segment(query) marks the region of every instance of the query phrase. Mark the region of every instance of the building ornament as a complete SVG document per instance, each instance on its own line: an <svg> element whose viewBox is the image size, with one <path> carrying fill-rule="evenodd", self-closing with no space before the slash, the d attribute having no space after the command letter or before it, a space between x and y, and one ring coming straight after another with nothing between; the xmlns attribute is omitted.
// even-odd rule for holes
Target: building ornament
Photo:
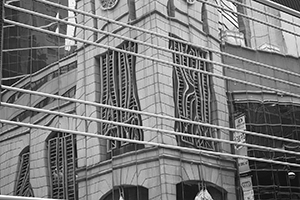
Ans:
<svg viewBox="0 0 300 200"><path fill-rule="evenodd" d="M187 3L191 5L195 3L197 1L195 0L186 0Z"/></svg>
<svg viewBox="0 0 300 200"><path fill-rule="evenodd" d="M101 8L103 10L107 10L112 9L116 6L119 1L120 0L100 0Z"/></svg>

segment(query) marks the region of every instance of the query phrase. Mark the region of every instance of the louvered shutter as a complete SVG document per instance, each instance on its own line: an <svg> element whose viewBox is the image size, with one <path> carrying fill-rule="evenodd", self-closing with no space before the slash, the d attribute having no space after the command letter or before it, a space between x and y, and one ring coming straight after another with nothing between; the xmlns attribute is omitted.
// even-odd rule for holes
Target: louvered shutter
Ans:
<svg viewBox="0 0 300 200"><path fill-rule="evenodd" d="M49 169L51 176L50 175L51 196L52 198L61 199L66 199L75 200L77 199L76 190L76 179L75 175L76 159L75 145L74 143L75 139L73 135L58 133L58 135L48 141L48 149Z"/></svg>
<svg viewBox="0 0 300 200"><path fill-rule="evenodd" d="M16 186L15 193L16 196L21 196L34 197L32 188L30 184L29 169L30 171L29 164L29 152L28 152L21 155L20 163L18 173Z"/></svg>
<svg viewBox="0 0 300 200"><path fill-rule="evenodd" d="M63 148L62 139L58 137L57 137L50 139L48 142L48 151L49 165L51 177L50 179L51 187L51 197L54 198L60 199L65 197L64 193L63 174Z"/></svg>
<svg viewBox="0 0 300 200"><path fill-rule="evenodd" d="M75 157L74 140L74 136L72 135L66 135L64 138L64 162L65 160L64 167L64 171L66 183L66 187L65 187L67 195L66 195L68 200L75 200L76 198L75 189L76 191L76 187L75 166Z"/></svg>

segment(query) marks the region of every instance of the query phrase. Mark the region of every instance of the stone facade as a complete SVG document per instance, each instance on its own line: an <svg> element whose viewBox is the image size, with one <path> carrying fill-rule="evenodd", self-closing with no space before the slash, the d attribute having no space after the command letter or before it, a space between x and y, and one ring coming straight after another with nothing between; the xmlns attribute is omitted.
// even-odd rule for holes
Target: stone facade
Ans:
<svg viewBox="0 0 300 200"><path fill-rule="evenodd" d="M212 183L226 191L227 199L236 199L235 178L235 165L234 160L212 156L181 152L177 150L153 147L146 145L144 149L116 156L112 159L106 160L106 141L93 138L87 138L80 136L77 141L78 155L78 191L79 199L88 198L100 198L108 193L115 187L125 185L143 186L149 190L149 199L176 199L176 184L190 180L203 180L208 183ZM95 2L95 14L126 23L129 22L133 25L167 36L171 33L190 43L219 50L218 16L217 11L214 7L197 2L193 5L189 5L184 1L174 0L175 12L175 17L168 16L168 7L167 2L157 1L135 1L136 20L129 20L129 8L126 1L121 1L111 10L100 10L99 0ZM171 52L151 47L138 43L137 53L149 58L160 59L168 63L163 63L139 57L136 58L136 77L138 94L141 107L141 111L175 117L174 108L172 64L173 60ZM78 53L78 77L76 98L96 102L100 102L99 78L99 56L106 52L105 48L89 45L82 48ZM214 124L228 127L228 112L225 88L225 81L216 77L211 77L212 99L211 119ZM164 38L124 27L98 19L97 28L133 39L159 46L165 49L169 49L169 40ZM145 141L177 146L176 135L145 130L143 136ZM142 115L142 126L174 131L174 121ZM98 123L77 120L77 130L101 134ZM90 106L77 105L77 114L90 117L101 118L98 108ZM100 44L116 47L121 44L124 40L99 33L97 37ZM214 130L214 137L230 140L228 132ZM219 66L210 64L209 71L221 75L223 74L223 68ZM222 62L219 54L209 53L207 59ZM217 146L217 151L230 152L230 146L225 144ZM205 175L200 175L198 168L202 169ZM93 1L91 4L85 7L92 7Z"/></svg>

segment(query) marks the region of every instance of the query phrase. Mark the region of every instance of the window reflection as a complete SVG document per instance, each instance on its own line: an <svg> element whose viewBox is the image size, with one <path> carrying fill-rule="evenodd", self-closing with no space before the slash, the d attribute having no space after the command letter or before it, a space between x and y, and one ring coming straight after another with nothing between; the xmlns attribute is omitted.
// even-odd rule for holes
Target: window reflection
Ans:
<svg viewBox="0 0 300 200"><path fill-rule="evenodd" d="M18 26L7 24L5 23L3 33L3 73L2 77L7 78L4 79L2 84L7 85L12 85L22 78L22 75L32 74L40 70L62 58L72 53L76 49L74 41L60 37ZM5 18L7 19L37 27L65 35L74 36L75 27L63 23L59 23L52 20L46 19L39 16L30 14L5 7ZM55 7L40 2L32 1L9 1L9 4L15 6L44 14L53 17L76 23L74 11L72 12L62 8L58 9ZM76 4L75 0L59 1L59 4L73 8L74 8ZM57 3L57 0L48 0Z"/></svg>
<svg viewBox="0 0 300 200"><path fill-rule="evenodd" d="M77 68L77 62L74 62L67 65L63 66L59 69L52 72L38 80L30 83L25 84L22 88L21 86L22 89L31 90L37 90L47 82L52 80L53 79L70 71ZM8 98L7 103L13 103L25 93L18 92L16 93L15 93Z"/></svg>
<svg viewBox="0 0 300 200"><path fill-rule="evenodd" d="M247 130L280 137L288 138L296 140L300 140L299 119L299 106L291 104L276 102L271 103L257 102L252 102L244 103L234 102L234 109L236 113L244 113L246 116ZM249 162L252 175L252 179L255 195L255 199L259 199L263 200L270 199L300 199L300 170L296 168L254 161L250 160ZM295 155L252 148L248 147L248 156L275 160L280 161L300 164L300 156ZM284 141L271 139L249 135L246 138L247 143L263 146L265 146L293 151L300 152L300 145L293 143L289 143ZM288 176L288 171L290 170L296 173L296 178L291 180Z"/></svg>
<svg viewBox="0 0 300 200"><path fill-rule="evenodd" d="M31 116L32 117L38 114L40 112L27 110L22 112L21 113L10 120L15 121L23 122L26 118ZM57 99L54 98L47 97L45 98L34 105L34 108L42 108L47 106L48 105L49 105ZM65 92L62 96L70 98L74 98L75 96L76 90L76 86L73 86L72 88ZM54 94L54 95L58 95L58 92Z"/></svg>
<svg viewBox="0 0 300 200"><path fill-rule="evenodd" d="M20 155L17 178L15 188L14 194L17 196L23 196L30 197L34 197L34 195L32 187L30 183L29 175L30 169L30 157L29 146L28 146L24 148Z"/></svg>

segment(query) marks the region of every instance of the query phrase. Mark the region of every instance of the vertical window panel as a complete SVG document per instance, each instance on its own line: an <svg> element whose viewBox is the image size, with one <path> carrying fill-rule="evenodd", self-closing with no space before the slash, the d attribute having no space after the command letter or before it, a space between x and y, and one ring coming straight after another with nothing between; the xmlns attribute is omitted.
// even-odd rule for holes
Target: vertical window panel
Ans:
<svg viewBox="0 0 300 200"><path fill-rule="evenodd" d="M57 133L56 136L48 140L48 158L50 177L51 197L58 199L63 199L76 200L77 198L76 189L75 166L76 161L75 142L74 144L75 139L73 135L67 134Z"/></svg>
<svg viewBox="0 0 300 200"><path fill-rule="evenodd" d="M210 104L211 100L210 77L206 74L175 66L173 68L173 78L175 110L175 117L182 119L195 121L209 123L211 122L211 106ZM183 65L188 67L205 71L208 71L207 63L202 61L198 60L182 55L182 53L189 54L201 58L206 58L207 53L197 48L185 44L170 40L169 44L169 48L179 52L177 53L173 53L173 63ZM183 122L175 122L175 131L208 137L212 137L212 133L210 128ZM215 148L213 142L186 136L177 136L178 144L182 146L192 146L196 148L201 148L210 150Z"/></svg>
<svg viewBox="0 0 300 200"><path fill-rule="evenodd" d="M29 147L27 151L20 156L20 163L19 165L17 179L15 189L15 194L16 196L20 196L33 197L34 195L30 182L29 169L30 171L29 161L30 163L29 156Z"/></svg>
<svg viewBox="0 0 300 200"><path fill-rule="evenodd" d="M100 97L101 103L134 110L140 110L139 98L138 98L135 74L135 70L136 60L135 56L126 53L114 51L109 51L100 56L100 77L102 77L100 81L101 92ZM143 140L143 131L140 129L112 125L103 123L101 127L101 133L105 135L122 138L137 140ZM122 111L118 111L114 109L101 108L100 111L102 119L136 125L142 125L141 116L136 114ZM143 145L130 144L127 142L121 142L113 140L107 140L107 153L115 155L140 148L143 148ZM126 41L117 48L131 52L137 52L137 44Z"/></svg>

